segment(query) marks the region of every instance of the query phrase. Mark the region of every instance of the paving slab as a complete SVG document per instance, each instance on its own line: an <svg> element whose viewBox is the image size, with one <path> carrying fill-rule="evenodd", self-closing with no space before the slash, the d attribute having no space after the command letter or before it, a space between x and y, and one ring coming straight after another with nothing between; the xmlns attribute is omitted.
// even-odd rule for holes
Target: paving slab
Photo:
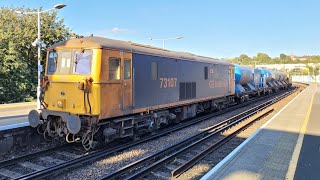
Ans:
<svg viewBox="0 0 320 180"><path fill-rule="evenodd" d="M21 127L29 125L27 117L30 110L35 109L37 107L35 102L25 102L27 103L22 103L4 104L0 104L0 131L3 130Z"/></svg>

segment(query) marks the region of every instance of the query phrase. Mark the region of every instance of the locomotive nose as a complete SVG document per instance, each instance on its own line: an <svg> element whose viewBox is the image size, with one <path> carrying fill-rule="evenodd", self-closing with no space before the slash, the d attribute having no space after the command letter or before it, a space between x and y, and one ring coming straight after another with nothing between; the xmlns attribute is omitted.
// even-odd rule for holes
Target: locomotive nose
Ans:
<svg viewBox="0 0 320 180"><path fill-rule="evenodd" d="M31 127L35 128L39 125L41 124L40 115L37 110L32 110L29 112L28 119L29 123Z"/></svg>

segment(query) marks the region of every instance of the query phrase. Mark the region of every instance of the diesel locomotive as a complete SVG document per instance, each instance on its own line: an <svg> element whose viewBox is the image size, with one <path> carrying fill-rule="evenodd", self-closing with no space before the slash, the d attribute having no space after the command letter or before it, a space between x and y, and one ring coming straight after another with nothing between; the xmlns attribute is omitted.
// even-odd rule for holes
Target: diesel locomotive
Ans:
<svg viewBox="0 0 320 180"><path fill-rule="evenodd" d="M251 69L246 67L236 66L225 61L196 55L184 52L177 52L135 43L90 36L82 38L72 39L57 43L47 49L46 69L42 84L40 99L42 107L40 111L32 110L29 114L28 118L30 125L35 128L46 137L62 137L68 142L81 142L85 149L92 149L97 141L109 142L119 138L131 137L133 138L145 133L152 132L171 123L176 123L195 116L200 113L223 109L235 103L241 103L247 100L252 96L287 88L290 83L286 75L264 69Z"/></svg>

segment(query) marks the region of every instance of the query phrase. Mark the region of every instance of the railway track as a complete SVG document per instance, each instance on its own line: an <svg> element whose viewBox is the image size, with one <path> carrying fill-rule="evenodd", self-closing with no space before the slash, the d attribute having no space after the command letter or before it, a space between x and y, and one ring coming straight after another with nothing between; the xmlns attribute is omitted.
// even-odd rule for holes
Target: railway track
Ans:
<svg viewBox="0 0 320 180"><path fill-rule="evenodd" d="M273 111L273 108L270 108L271 105L292 94L292 91L275 98L228 119L208 128L204 131L176 144L129 165L111 174L107 174L100 177L100 179L136 179L140 178L147 179L168 179L177 177L197 163L199 161L231 139L239 133L251 125L256 121L265 116ZM232 131L225 135L221 134L226 131Z"/></svg>
<svg viewBox="0 0 320 180"><path fill-rule="evenodd" d="M131 142L126 143L123 145L112 148L102 149L94 151L87 153L85 153L78 148L78 149L71 145L64 146L60 146L55 148L40 152L0 162L0 179L4 179L8 178L13 179L31 179L44 178L50 176L54 174L58 174L68 169L74 168L84 163L89 162L105 157L112 155L117 152L119 152L134 146L150 140L155 139L170 133L184 128L219 115L223 114L248 105L249 104L282 94L288 94L293 92L297 89L293 88L287 92L282 91L272 95L253 99L251 101L222 110L218 112L202 116L194 119L171 127L163 130L154 135L150 136L143 137L139 140Z"/></svg>

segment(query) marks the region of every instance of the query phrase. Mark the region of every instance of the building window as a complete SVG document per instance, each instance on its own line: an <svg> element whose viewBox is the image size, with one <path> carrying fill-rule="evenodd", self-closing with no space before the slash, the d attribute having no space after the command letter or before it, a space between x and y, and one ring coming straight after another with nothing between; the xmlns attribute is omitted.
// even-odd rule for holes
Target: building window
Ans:
<svg viewBox="0 0 320 180"><path fill-rule="evenodd" d="M158 78L158 69L157 62L151 62L151 79L153 80L157 80Z"/></svg>
<svg viewBox="0 0 320 180"><path fill-rule="evenodd" d="M208 79L208 67L204 67L204 79Z"/></svg>
<svg viewBox="0 0 320 180"><path fill-rule="evenodd" d="M118 58L110 58L109 61L109 80L120 80L120 59Z"/></svg>
<svg viewBox="0 0 320 180"><path fill-rule="evenodd" d="M124 79L131 79L131 60L124 60Z"/></svg>

